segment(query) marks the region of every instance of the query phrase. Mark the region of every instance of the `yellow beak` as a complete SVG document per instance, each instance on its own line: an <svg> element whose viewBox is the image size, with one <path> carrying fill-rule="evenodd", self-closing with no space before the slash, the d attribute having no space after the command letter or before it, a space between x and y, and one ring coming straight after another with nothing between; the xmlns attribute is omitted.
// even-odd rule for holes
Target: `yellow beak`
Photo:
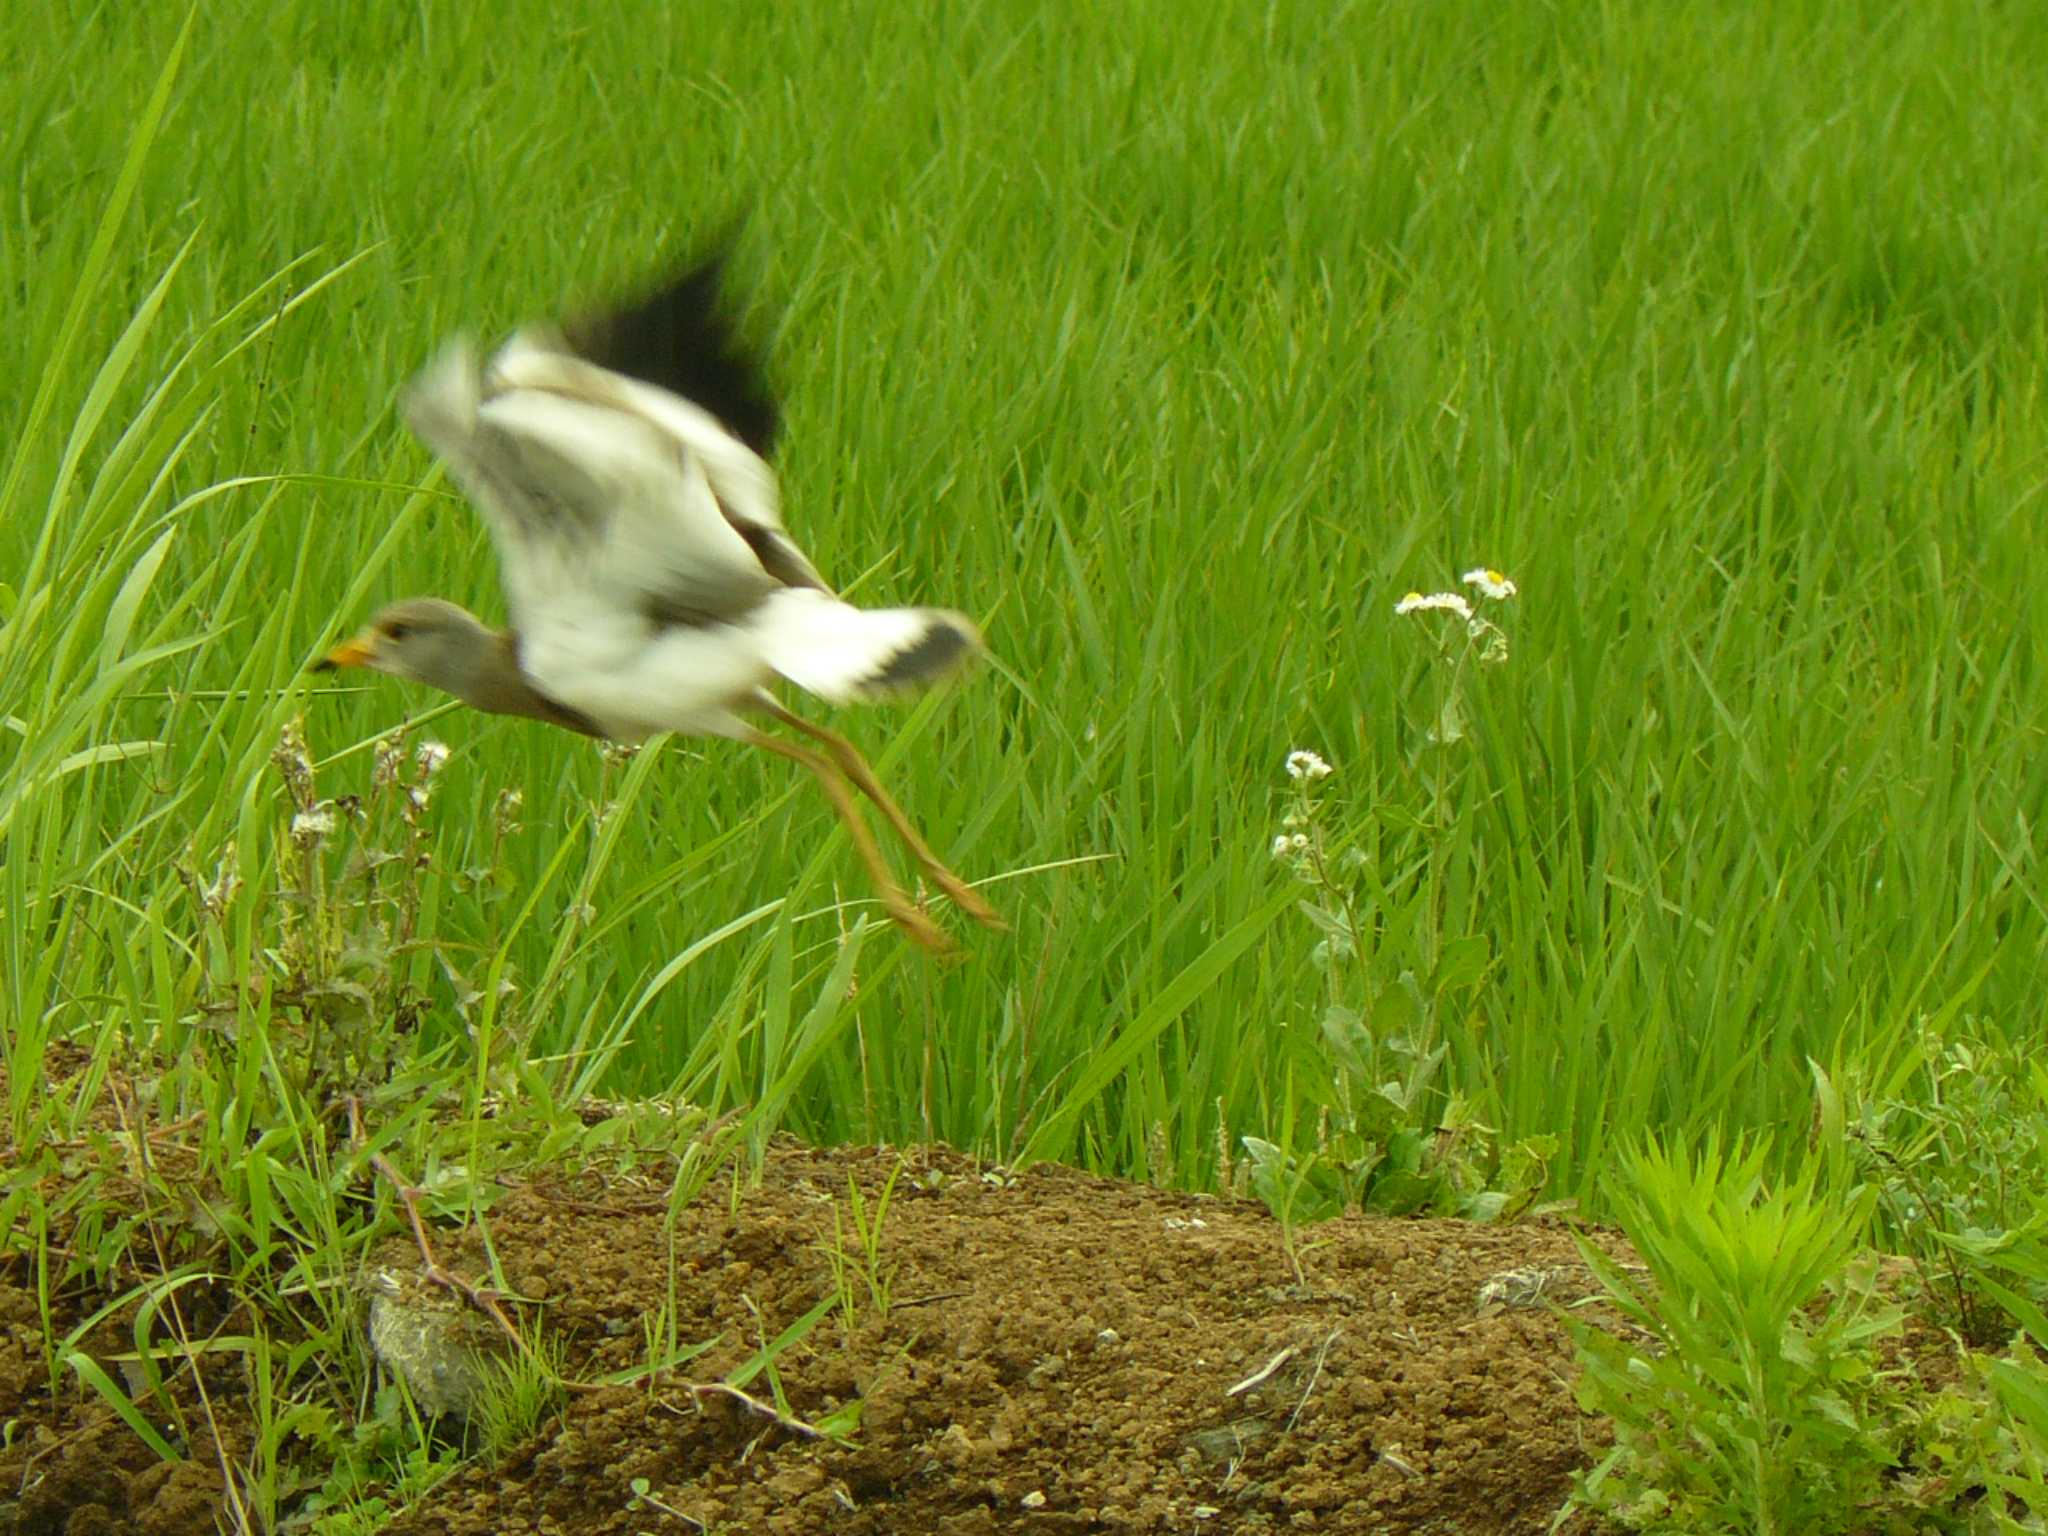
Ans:
<svg viewBox="0 0 2048 1536"><path fill-rule="evenodd" d="M311 671L324 671L339 668L366 667L372 665L377 653L375 631L366 630L353 638L335 647L314 664Z"/></svg>

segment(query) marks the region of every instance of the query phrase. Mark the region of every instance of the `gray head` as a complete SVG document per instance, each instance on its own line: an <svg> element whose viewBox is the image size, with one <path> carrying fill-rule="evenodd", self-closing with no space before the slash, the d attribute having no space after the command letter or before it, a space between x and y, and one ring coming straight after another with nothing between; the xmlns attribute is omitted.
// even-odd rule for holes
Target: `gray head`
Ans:
<svg viewBox="0 0 2048 1536"><path fill-rule="evenodd" d="M315 672L344 667L365 667L432 686L466 699L474 692L478 681L499 663L501 637L460 606L438 598L412 598L386 606L356 637L332 649L313 666Z"/></svg>
<svg viewBox="0 0 2048 1536"><path fill-rule="evenodd" d="M315 672L347 667L365 667L425 684L452 694L470 706L489 713L530 717L594 737L605 732L589 717L537 691L519 669L513 636L491 629L458 605L436 598L413 598L387 606L354 638L334 648L313 665Z"/></svg>

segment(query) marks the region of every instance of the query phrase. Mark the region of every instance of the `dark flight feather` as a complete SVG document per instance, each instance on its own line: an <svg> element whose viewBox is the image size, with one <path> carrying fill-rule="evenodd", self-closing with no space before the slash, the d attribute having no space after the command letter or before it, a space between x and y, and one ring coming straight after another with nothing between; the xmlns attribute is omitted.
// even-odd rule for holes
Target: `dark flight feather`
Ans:
<svg viewBox="0 0 2048 1536"><path fill-rule="evenodd" d="M770 454L779 425L779 411L758 355L739 341L719 295L729 249L722 241L712 253L638 301L567 324L566 337L576 353L594 364L680 395L711 414L764 459Z"/></svg>
<svg viewBox="0 0 2048 1536"><path fill-rule="evenodd" d="M877 670L861 680L857 690L864 694L884 693L919 687L935 681L954 671L975 652L980 643L978 634L948 613L931 613L929 626L918 640L889 657Z"/></svg>

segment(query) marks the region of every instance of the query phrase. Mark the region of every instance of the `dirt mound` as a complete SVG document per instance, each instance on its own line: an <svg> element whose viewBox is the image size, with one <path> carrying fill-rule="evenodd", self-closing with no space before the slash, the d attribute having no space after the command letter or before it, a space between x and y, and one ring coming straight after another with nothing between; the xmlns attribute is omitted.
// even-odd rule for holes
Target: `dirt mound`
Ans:
<svg viewBox="0 0 2048 1536"><path fill-rule="evenodd" d="M1596 1433L1572 1404L1567 1336L1537 1297L1574 1301L1593 1287L1562 1227L1345 1218L1305 1232L1299 1285L1275 1221L1257 1204L1173 1194L1044 1166L1015 1175L943 1149L818 1151L776 1146L758 1182L716 1182L668 1228L664 1186L623 1180L524 1184L501 1195L484 1224L504 1282L564 1352L566 1374L585 1383L646 1363L651 1324L710 1347L676 1371L628 1386L584 1387L505 1463L467 1466L390 1525L393 1532L573 1536L701 1528L768 1533L1303 1531L1515 1533L1543 1531ZM210 1445L163 1464L87 1394L51 1408L32 1279L17 1268L0 1292L0 1418L20 1421L0 1467L0 1532L213 1532L219 1507L217 1462ZM711 1388L834 1295L852 1297L851 1316L836 1304L746 1384L747 1401ZM232 1374L210 1375L212 1419L236 1461L247 1417ZM473 1280L488 1275L484 1230L438 1233L441 1262ZM416 1278L420 1259L408 1241L383 1245L373 1266ZM872 1261L861 1242L849 1176L867 1226L892 1189ZM779 1392L783 1419L762 1415Z"/></svg>
<svg viewBox="0 0 2048 1536"><path fill-rule="evenodd" d="M855 1444L808 1439L729 1400L641 1386L575 1396L561 1423L507 1466L463 1472L394 1529L415 1533L632 1532L650 1528L648 1510L629 1511L633 1479L693 1521L758 1532L1352 1530L1538 1531L1548 1522L1586 1450L1569 1390L1569 1343L1532 1293L1585 1294L1590 1282L1563 1230L1421 1221L1338 1221L1306 1234L1308 1288L1297 1286L1276 1225L1261 1206L1170 1194L1045 1166L1012 1177L946 1151L906 1153L878 1252L892 1291L886 1318L861 1296L851 1333L834 1314L777 1362L790 1414L813 1423L860 1398ZM693 1381L717 1380L834 1288L829 1248L850 1245L848 1173L872 1212L896 1153L779 1151L733 1208L713 1192L683 1217L674 1246L680 1336L722 1341L688 1368ZM663 1306L670 1286L663 1214L529 1188L491 1213L491 1234L514 1290L551 1299L546 1316L586 1375L632 1366L644 1350L642 1321Z"/></svg>

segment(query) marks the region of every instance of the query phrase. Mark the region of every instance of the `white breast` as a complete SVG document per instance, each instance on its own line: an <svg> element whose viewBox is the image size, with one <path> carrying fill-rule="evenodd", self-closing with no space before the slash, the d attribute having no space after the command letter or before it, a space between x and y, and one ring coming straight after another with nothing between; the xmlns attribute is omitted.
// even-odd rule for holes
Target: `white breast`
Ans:
<svg viewBox="0 0 2048 1536"><path fill-rule="evenodd" d="M734 710L773 676L757 640L744 629L731 626L669 628L651 632L643 621L595 617L575 625L551 624L521 644L520 668L543 693L594 721L614 740L636 741L658 732L739 736L747 729Z"/></svg>

